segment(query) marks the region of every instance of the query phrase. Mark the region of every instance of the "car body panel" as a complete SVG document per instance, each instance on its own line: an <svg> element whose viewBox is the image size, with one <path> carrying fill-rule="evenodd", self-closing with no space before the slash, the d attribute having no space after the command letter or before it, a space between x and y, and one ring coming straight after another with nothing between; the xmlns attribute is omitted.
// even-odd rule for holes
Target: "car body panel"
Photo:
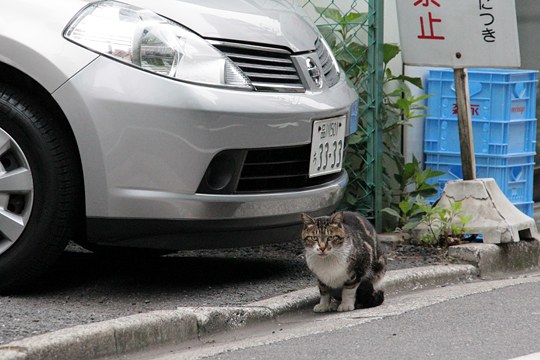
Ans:
<svg viewBox="0 0 540 360"><path fill-rule="evenodd" d="M233 1L215 0L200 1L196 0L152 0L130 0L125 2L136 6L149 8L159 14L181 24L206 38L224 39L276 45L288 48L295 53L314 49L313 45L318 35L313 23L293 0L278 1L272 0L237 0Z"/></svg>
<svg viewBox="0 0 540 360"><path fill-rule="evenodd" d="M315 43L320 35L298 5L292 0L205 0L129 0L124 3L147 8L188 28L206 39L272 46L289 51L305 87L305 92L257 92L193 84L151 73L96 53L64 38L63 32L75 15L93 1L81 0L49 0L45 2L20 0L10 3L0 14L0 62L11 66L35 81L49 93L65 116L77 143L84 177L85 213L92 223L101 225L100 220L153 220L191 223L187 230L195 240L194 227L204 231L208 223L215 230L239 230L287 229L300 223L299 213L327 214L337 207L347 185L347 174L343 171L331 181L310 188L247 194L200 194L197 190L208 166L216 155L224 150L274 148L310 144L313 121L344 115L349 124L351 109L357 99L356 93L342 73L336 85L317 87L306 66L307 59L322 67L315 51ZM184 226L166 225L168 240L161 245L157 242L147 243L134 233L131 245L181 248L181 240L170 234ZM103 242L106 231L88 231L97 234L95 242ZM122 238L122 245L130 245L130 239Z"/></svg>
<svg viewBox="0 0 540 360"><path fill-rule="evenodd" d="M303 94L258 93L223 89L184 83L141 71L101 56L53 94L73 123L82 158L85 179L88 216L136 217L147 218L219 218L216 211L195 209L197 202L209 196L196 198L195 194L205 170L214 156L222 150L232 149L275 147L310 143L312 120L347 114L355 95L345 81L324 92ZM235 195L239 199L231 199L231 204L244 203L242 196ZM226 196L208 202L224 204ZM278 198L279 194L268 194L259 198ZM234 216L229 212L224 212L221 217ZM245 103L250 103L251 112L246 109ZM290 198L298 197L293 193L289 193ZM291 205L290 212L297 212ZM316 209L315 205L304 209Z"/></svg>
<svg viewBox="0 0 540 360"><path fill-rule="evenodd" d="M26 0L9 3L9 7L0 11L0 62L10 65L31 77L44 87L47 91L52 92L82 68L95 59L98 55L65 40L62 35L64 28L70 20L87 2L83 1L55 0L40 2ZM41 19L37 23L35 19Z"/></svg>

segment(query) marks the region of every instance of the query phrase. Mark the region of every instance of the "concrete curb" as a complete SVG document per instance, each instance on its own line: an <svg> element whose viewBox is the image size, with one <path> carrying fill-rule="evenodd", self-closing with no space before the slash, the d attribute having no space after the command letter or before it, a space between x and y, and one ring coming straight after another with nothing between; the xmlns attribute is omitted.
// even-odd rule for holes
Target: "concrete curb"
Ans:
<svg viewBox="0 0 540 360"><path fill-rule="evenodd" d="M317 302L319 294L316 286L238 307L218 307L180 308L170 311L155 311L87 325L82 325L24 339L0 346L0 360L39 360L48 359L67 360L78 359L82 360L121 355L153 346L177 344L211 334L241 327L265 320L271 320L280 315L311 306ZM413 289L459 282L472 279L478 276L478 269L472 265L447 265L415 268L391 271L385 276L385 286L388 292Z"/></svg>
<svg viewBox="0 0 540 360"><path fill-rule="evenodd" d="M535 270L539 268L540 264L540 241L535 239L523 240L518 242L501 244L490 244L478 243L458 245L450 247L448 254L471 264L478 268L481 277L486 278L501 277L509 273L524 272Z"/></svg>

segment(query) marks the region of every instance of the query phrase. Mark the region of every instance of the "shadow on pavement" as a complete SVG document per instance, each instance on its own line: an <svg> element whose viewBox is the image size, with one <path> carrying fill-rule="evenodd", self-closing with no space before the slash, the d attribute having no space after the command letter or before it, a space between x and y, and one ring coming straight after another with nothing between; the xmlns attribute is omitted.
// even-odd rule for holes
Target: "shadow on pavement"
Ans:
<svg viewBox="0 0 540 360"><path fill-rule="evenodd" d="M301 260L296 261L273 259L267 259L258 257L218 256L184 256L180 253L175 255L148 257L140 257L105 256L87 252L77 252L65 251L53 267L41 280L38 285L33 287L26 295L51 293L73 289L79 287L97 287L99 292L118 293L131 292L140 290L147 293L179 291L188 288L194 290L198 288L207 288L215 286L224 287L236 286L241 284L263 282L273 278L286 277L291 270L291 266L298 267L300 272L307 271Z"/></svg>

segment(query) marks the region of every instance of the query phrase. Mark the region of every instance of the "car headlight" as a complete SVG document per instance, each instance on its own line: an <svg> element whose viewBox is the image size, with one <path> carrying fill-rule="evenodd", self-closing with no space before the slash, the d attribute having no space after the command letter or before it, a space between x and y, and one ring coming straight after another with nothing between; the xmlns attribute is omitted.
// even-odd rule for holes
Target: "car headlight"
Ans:
<svg viewBox="0 0 540 360"><path fill-rule="evenodd" d="M149 10L136 7L115 1L106 0L90 4L72 20L63 34L66 38L82 46L114 59L130 64L147 71L183 81L216 86L225 86L251 90L250 81L234 63L205 40L189 30L176 23L164 18Z"/></svg>

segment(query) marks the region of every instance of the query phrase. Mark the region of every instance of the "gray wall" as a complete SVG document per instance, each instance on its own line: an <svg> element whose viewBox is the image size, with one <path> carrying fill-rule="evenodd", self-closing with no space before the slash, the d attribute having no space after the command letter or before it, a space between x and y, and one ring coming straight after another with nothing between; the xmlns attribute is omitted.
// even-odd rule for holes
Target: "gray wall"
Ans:
<svg viewBox="0 0 540 360"><path fill-rule="evenodd" d="M522 61L522 68L527 69L540 69L540 1L536 0L516 0L519 33L520 39L520 46Z"/></svg>
<svg viewBox="0 0 540 360"><path fill-rule="evenodd" d="M522 64L522 69L531 69L540 70L540 0L516 0L519 33L520 39L520 48ZM535 182L534 201L540 201L540 127L537 123L537 136L536 153ZM537 86L537 118L539 117L540 111L539 86Z"/></svg>

